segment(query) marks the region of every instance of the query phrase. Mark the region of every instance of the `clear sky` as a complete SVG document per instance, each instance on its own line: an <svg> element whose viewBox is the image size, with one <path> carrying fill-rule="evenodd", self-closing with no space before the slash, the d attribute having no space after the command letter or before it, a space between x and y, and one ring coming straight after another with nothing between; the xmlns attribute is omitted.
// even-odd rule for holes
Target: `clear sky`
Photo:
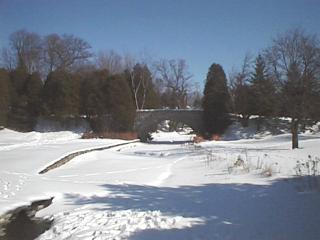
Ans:
<svg viewBox="0 0 320 240"><path fill-rule="evenodd" d="M320 34L320 0L0 0L0 47L7 45L9 34L17 30L24 29L44 35L55 32L60 34L64 33L73 34L84 39L90 43L94 51L112 49L120 53L130 52L137 55L147 52L153 59L166 58L182 58L186 60L194 77L194 81L198 82L202 85L209 67L214 62L222 65L227 73L231 71L232 67L239 67L246 52L256 53L271 44L272 37L291 28L300 27L311 33Z"/></svg>

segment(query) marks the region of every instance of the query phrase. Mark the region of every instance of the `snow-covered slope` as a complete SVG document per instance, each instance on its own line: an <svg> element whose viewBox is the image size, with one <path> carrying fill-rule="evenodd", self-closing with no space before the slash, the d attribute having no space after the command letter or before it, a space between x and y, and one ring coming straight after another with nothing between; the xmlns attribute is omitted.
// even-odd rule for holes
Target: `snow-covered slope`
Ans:
<svg viewBox="0 0 320 240"><path fill-rule="evenodd" d="M0 164L1 168L0 173L0 213L11 208L28 202L33 199L43 196L47 196L46 186L42 183L42 176L37 175L39 171L69 153L84 149L88 149L116 144L125 141L119 140L114 140L96 139L88 140L80 139L80 135L70 132L61 132L41 133L37 132L23 133L16 132L11 130L5 129L0 132ZM42 186L44 191L40 190Z"/></svg>
<svg viewBox="0 0 320 240"><path fill-rule="evenodd" d="M317 224L320 220L320 210L318 206L320 199L320 180L312 175L320 173L312 170L311 165L320 155L320 140L318 134L300 135L300 149L291 150L290 135L285 134L258 139L250 139L234 141L214 141L197 144L182 143L183 140L189 140L191 136L174 133L159 133L153 137L162 144L133 143L107 150L88 153L77 157L68 163L43 175L37 175L38 170L70 152L81 149L117 143L121 140L82 140L72 133L53 133L57 138L45 134L35 133L22 134L6 130L0 133L1 144L0 157L1 170L0 209L2 211L27 201L45 196L55 197L52 205L38 213L39 216L54 217L54 226L38 238L42 240L60 239L244 239L316 239L320 234ZM179 144L169 142L179 139Z"/></svg>

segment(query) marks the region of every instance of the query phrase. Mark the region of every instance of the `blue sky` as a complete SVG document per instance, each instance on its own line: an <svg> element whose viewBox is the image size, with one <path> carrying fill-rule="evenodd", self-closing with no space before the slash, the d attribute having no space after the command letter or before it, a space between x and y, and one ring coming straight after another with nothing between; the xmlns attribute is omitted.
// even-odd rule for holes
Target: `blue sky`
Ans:
<svg viewBox="0 0 320 240"><path fill-rule="evenodd" d="M256 53L271 44L272 37L291 28L298 27L305 28L308 32L320 35L320 0L314 0L175 0L57 0L0 0L0 47L7 46L9 34L20 29L24 29L44 35L55 32L73 34L82 38L89 42L95 51L113 49L120 53L128 52L138 55L145 52L154 59L165 58L181 58L186 59L195 82L203 83L209 66L213 63L220 63L228 74L233 67L239 67L246 52Z"/></svg>

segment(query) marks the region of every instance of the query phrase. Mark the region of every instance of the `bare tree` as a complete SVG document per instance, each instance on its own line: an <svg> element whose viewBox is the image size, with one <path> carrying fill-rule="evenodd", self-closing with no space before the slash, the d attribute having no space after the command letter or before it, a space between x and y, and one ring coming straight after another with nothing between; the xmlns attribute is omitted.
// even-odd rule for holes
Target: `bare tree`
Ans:
<svg viewBox="0 0 320 240"><path fill-rule="evenodd" d="M17 64L17 60L15 54L13 53L11 49L7 48L2 48L1 53L1 66L10 71L16 68Z"/></svg>
<svg viewBox="0 0 320 240"><path fill-rule="evenodd" d="M142 85L141 82L141 78L139 78L136 76L137 74L135 70L134 70L136 66L141 66L139 65L138 64L136 58L132 55L128 53L126 53L123 59L124 63L123 63L125 70L125 74L126 72L130 85L131 91L133 95L135 105L136 109L137 110L141 108L139 103L138 94L140 90ZM146 91L146 89L143 90Z"/></svg>
<svg viewBox="0 0 320 240"><path fill-rule="evenodd" d="M96 59L96 65L97 65L99 69L106 69L108 70L110 74L116 74L120 73L124 71L124 64L122 56L116 53L115 51L111 50L109 51L101 51L97 54Z"/></svg>
<svg viewBox="0 0 320 240"><path fill-rule="evenodd" d="M203 95L200 89L200 85L199 82L196 82L193 86L191 90L191 94L189 94L190 96L191 107L195 109L201 109L202 105L202 99Z"/></svg>
<svg viewBox="0 0 320 240"><path fill-rule="evenodd" d="M45 61L48 65L48 70L51 71L58 69L70 70L74 66L79 64L79 63L87 61L92 55L90 51L91 47L86 41L80 38L76 37L72 35L64 35L60 36L56 34L52 34L44 38L45 40L44 45L45 47L44 51L45 55Z"/></svg>
<svg viewBox="0 0 320 240"><path fill-rule="evenodd" d="M63 51L63 48L61 43L61 39L59 35L57 34L50 34L44 38L44 63L45 61L47 67L47 71L50 72L54 71L55 69L59 67L60 63L60 61L58 53Z"/></svg>
<svg viewBox="0 0 320 240"><path fill-rule="evenodd" d="M123 56L123 64L127 75L134 100L136 109L143 109L147 107L153 106L154 104L150 98L155 92L154 86L155 73L154 68L150 67L151 58L144 53L139 59L128 53Z"/></svg>
<svg viewBox="0 0 320 240"><path fill-rule="evenodd" d="M152 75L147 65L145 64L141 64L137 63L134 67L130 74L131 86L133 94L136 107L136 109L144 109L146 102L147 95L149 88L152 83Z"/></svg>
<svg viewBox="0 0 320 240"><path fill-rule="evenodd" d="M14 55L15 55L17 65L24 65L29 73L35 72L40 70L41 64L42 42L41 38L37 33L28 32L25 30L20 30L15 32L10 35L10 46ZM6 59L11 62L12 62L10 59Z"/></svg>
<svg viewBox="0 0 320 240"><path fill-rule="evenodd" d="M129 53L126 53L123 58L124 66L124 68L128 70L132 70L134 66L138 63L138 59L137 61L136 57Z"/></svg>
<svg viewBox="0 0 320 240"><path fill-rule="evenodd" d="M180 108L185 108L188 103L188 96L190 88L190 82L192 75L188 71L188 66L185 61L186 60L181 59L175 60L165 60L164 59L156 63L156 67L159 77L159 78L164 85L165 90L169 91L172 96L172 100L175 107Z"/></svg>
<svg viewBox="0 0 320 240"><path fill-rule="evenodd" d="M316 86L319 85L320 61L319 41L316 36L306 34L302 29L293 29L275 38L271 47L266 50L266 54L271 71L272 70L274 78L276 78L282 87L282 92L284 101L285 113L288 117L291 117L292 148L298 148L298 131L299 125L302 121L311 116L314 110L311 106L315 106L316 103L313 100L314 91L319 88Z"/></svg>

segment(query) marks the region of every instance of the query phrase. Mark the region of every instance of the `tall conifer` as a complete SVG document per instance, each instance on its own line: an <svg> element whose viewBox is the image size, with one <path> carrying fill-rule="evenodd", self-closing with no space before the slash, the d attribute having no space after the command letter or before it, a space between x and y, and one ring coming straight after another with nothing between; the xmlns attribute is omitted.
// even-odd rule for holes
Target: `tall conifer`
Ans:
<svg viewBox="0 0 320 240"><path fill-rule="evenodd" d="M275 98L276 89L271 79L267 74L265 62L261 55L256 58L255 69L252 75L251 83L252 83L251 87L252 91L251 91L253 95L251 104L253 113L261 117L262 116L268 117L273 115L276 110L276 96Z"/></svg>
<svg viewBox="0 0 320 240"><path fill-rule="evenodd" d="M230 122L228 114L230 103L230 96L228 91L227 82L226 76L222 67L218 64L212 64L208 72L205 85L204 92L203 102L202 104L204 112L204 121L206 130L206 134L209 138L213 134L222 134Z"/></svg>

